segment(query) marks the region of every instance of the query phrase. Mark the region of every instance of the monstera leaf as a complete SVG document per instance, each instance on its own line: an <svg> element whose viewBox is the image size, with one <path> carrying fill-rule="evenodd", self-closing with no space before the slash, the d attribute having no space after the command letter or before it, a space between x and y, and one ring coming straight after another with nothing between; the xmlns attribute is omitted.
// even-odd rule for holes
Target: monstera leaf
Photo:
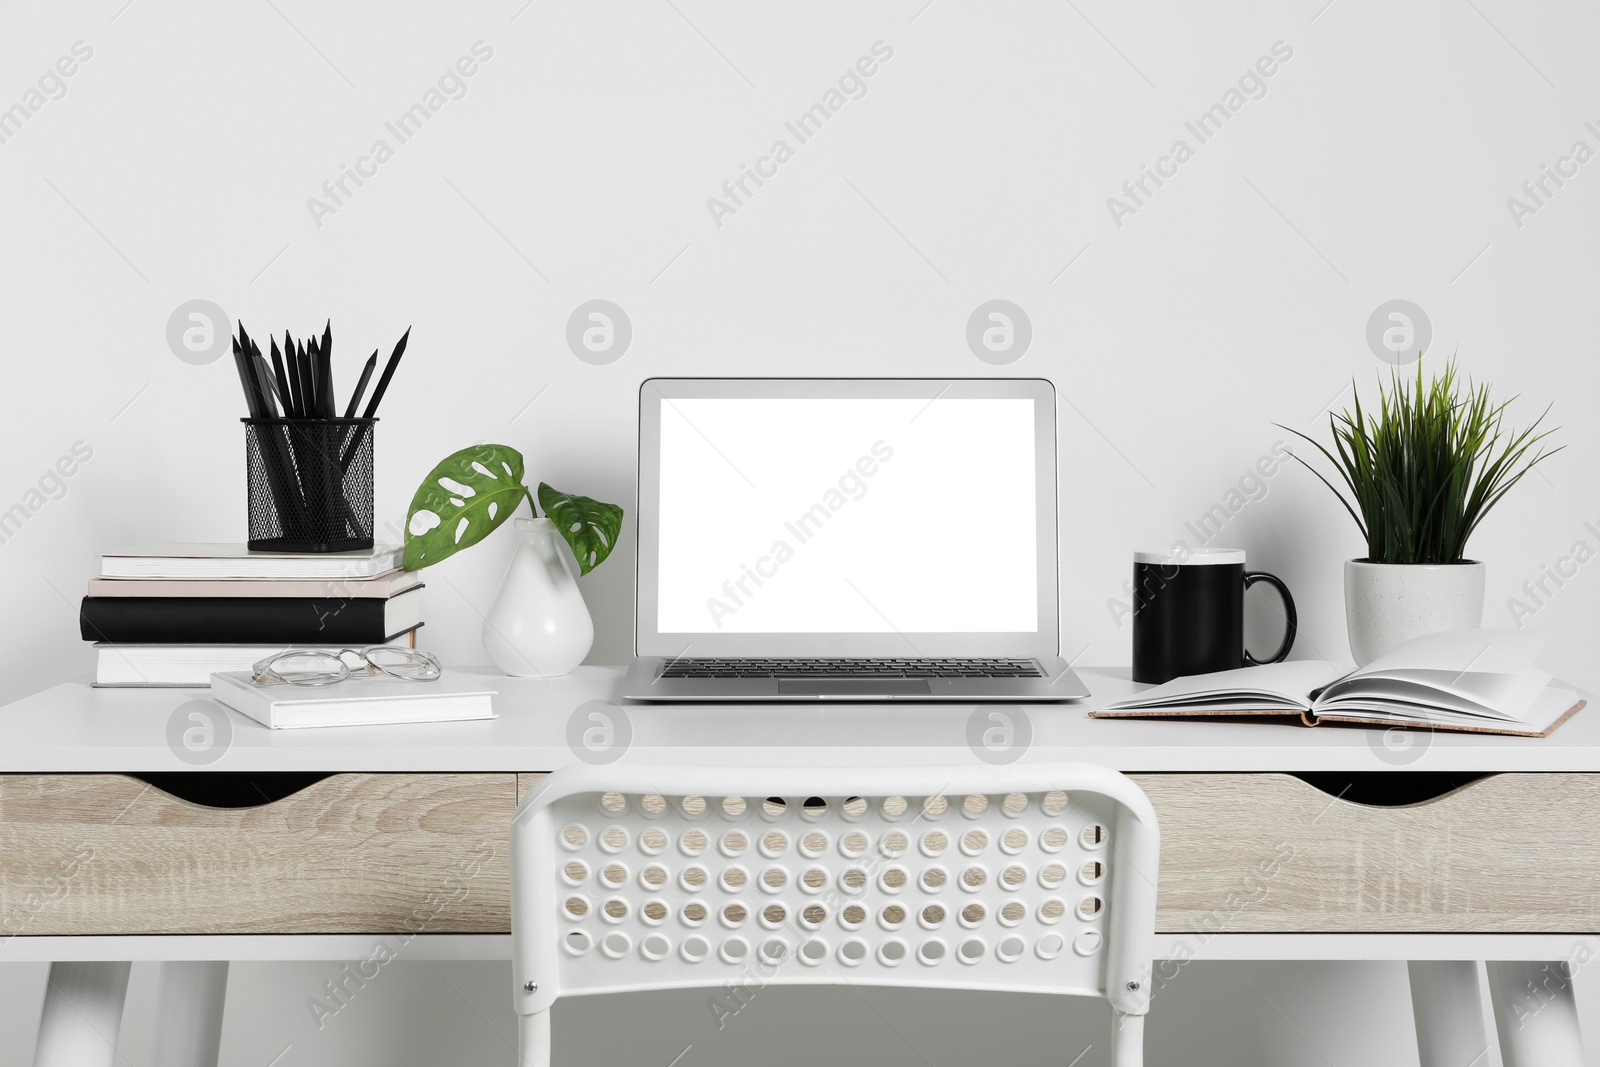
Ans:
<svg viewBox="0 0 1600 1067"><path fill-rule="evenodd" d="M538 502L545 514L556 526L571 547L580 567L581 574L587 574L605 560L614 547L620 533L624 514L622 508L586 497L563 493L541 482L538 489Z"/></svg>
<svg viewBox="0 0 1600 1067"><path fill-rule="evenodd" d="M444 459L427 475L414 496L407 516L403 567L410 572L438 562L482 540L512 516L528 492L524 484L524 459L516 449L496 444L480 444L459 451Z"/></svg>

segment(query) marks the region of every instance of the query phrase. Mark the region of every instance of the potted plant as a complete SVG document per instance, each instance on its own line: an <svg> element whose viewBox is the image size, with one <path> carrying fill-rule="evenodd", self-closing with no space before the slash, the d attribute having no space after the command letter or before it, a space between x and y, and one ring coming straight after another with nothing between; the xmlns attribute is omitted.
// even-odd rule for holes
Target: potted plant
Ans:
<svg viewBox="0 0 1600 1067"><path fill-rule="evenodd" d="M485 647L492 661L509 676L550 677L567 674L587 656L593 640L593 625L569 562L575 557L581 574L589 573L609 556L622 529L622 507L558 491L541 481L536 495L524 485L524 459L517 450L500 444L482 444L459 450L436 465L417 489L407 514L403 566L408 572L438 562L484 539L514 514L525 499L533 516L516 519L521 541L482 629ZM561 551L557 535L572 548L572 558Z"/></svg>
<svg viewBox="0 0 1600 1067"><path fill-rule="evenodd" d="M1459 385L1453 360L1440 375L1425 382L1420 362L1413 387L1393 371L1388 391L1380 389L1378 412L1363 409L1358 394L1352 411L1329 415L1334 452L1305 434L1279 425L1314 445L1336 469L1349 495L1297 456L1342 501L1366 540L1367 556L1345 562L1345 589L1347 625L1352 655L1359 666L1422 634L1481 626L1485 585L1485 564L1466 558L1467 541L1487 514L1524 475L1555 452L1540 445L1553 430L1537 432L1548 410L1523 431L1502 428L1508 402L1492 403L1487 385Z"/></svg>

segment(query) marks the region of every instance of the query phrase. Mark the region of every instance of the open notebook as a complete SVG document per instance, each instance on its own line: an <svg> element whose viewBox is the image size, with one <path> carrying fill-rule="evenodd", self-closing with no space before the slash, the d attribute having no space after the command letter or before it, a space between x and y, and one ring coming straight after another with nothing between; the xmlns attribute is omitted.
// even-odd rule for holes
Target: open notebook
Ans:
<svg viewBox="0 0 1600 1067"><path fill-rule="evenodd" d="M1532 666L1540 644L1536 635L1509 631L1465 630L1428 635L1414 640L1347 674L1326 661L1291 661L1176 679L1089 714L1094 717L1188 717L1299 716L1308 727L1328 721L1545 737L1586 703L1571 690L1551 687L1551 675Z"/></svg>

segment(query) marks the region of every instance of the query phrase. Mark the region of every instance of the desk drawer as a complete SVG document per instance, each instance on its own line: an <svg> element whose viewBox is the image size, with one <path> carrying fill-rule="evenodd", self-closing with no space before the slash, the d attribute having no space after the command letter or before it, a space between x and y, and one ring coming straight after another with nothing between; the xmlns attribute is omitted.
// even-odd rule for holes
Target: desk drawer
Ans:
<svg viewBox="0 0 1600 1067"><path fill-rule="evenodd" d="M1485 777L1430 801L1398 807L1378 807L1341 801L1288 774L1133 774L1156 808L1163 837L1157 927L1164 932L1598 932L1600 922L1600 774L1510 774Z"/></svg>
<svg viewBox="0 0 1600 1067"><path fill-rule="evenodd" d="M189 933L501 932L509 929L508 831L517 795L514 774L337 774L274 802L248 808L212 808L186 802L129 776L87 775L0 775L0 936Z"/></svg>

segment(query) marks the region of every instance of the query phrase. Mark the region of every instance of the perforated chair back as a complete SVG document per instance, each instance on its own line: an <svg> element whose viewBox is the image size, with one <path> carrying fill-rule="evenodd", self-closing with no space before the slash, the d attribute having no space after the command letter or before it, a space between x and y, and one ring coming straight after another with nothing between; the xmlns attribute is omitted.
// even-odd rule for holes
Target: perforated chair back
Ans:
<svg viewBox="0 0 1600 1067"><path fill-rule="evenodd" d="M1105 998L1116 1011L1117 1067L1142 1064L1142 1021L1147 1008L1159 848L1155 813L1139 788L1122 774L1086 764L945 768L822 769L619 765L558 770L533 788L518 808L511 835L515 994L525 1064L549 1064L549 1008L558 997L671 988L836 983L1057 993Z"/></svg>

